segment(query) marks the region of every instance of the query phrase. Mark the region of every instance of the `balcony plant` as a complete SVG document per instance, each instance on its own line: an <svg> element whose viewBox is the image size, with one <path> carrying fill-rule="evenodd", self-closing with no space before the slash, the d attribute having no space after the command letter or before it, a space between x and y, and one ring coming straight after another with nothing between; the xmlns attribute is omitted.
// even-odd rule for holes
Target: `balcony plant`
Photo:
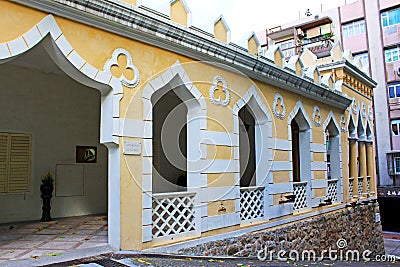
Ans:
<svg viewBox="0 0 400 267"><path fill-rule="evenodd" d="M47 172L46 174L42 175L41 180L40 190L41 192L41 197L43 201L42 208L42 214L41 221L43 222L47 222L52 220L50 214L51 207L50 205L50 201L52 197L52 193L54 188L54 179L51 173Z"/></svg>

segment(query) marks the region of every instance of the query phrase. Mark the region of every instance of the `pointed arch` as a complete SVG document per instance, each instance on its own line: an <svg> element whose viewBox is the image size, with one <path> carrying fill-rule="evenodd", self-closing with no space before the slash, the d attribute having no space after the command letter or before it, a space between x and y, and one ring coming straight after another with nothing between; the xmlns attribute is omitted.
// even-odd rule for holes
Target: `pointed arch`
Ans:
<svg viewBox="0 0 400 267"><path fill-rule="evenodd" d="M271 181L272 177L270 174L270 170L272 163L272 118L271 113L264 103L263 99L253 84L243 96L243 97L236 102L233 107L234 129L234 143L238 144L238 163L238 170L242 164L243 168L243 162L247 163L247 159L243 159L244 153L242 153L241 148L242 144L240 134L239 112L245 108L248 110L254 119L254 144L255 150L253 150L256 165L255 174L255 186L264 187L264 190L268 191L268 185ZM267 217L266 207L270 204L265 196L264 199L264 219L268 218ZM239 188L240 182L240 175L235 179L235 183ZM238 206L240 204L240 200L236 200Z"/></svg>
<svg viewBox="0 0 400 267"><path fill-rule="evenodd" d="M52 15L48 15L27 32L15 39L5 43L0 43L0 64L8 62L32 49L37 45L41 45L54 63L66 74L80 84L93 88L99 91L101 95L101 112L100 135L100 143L107 146L109 159L108 166L108 207L109 243L113 248L118 250L120 247L120 198L110 196L120 196L120 157L118 136L116 136L119 132L119 123L116 123L120 117L119 102L123 95L123 89L120 81L109 72L100 70L91 65L87 62L76 52L63 33Z"/></svg>
<svg viewBox="0 0 400 267"><path fill-rule="evenodd" d="M348 138L353 138L353 139L357 137L357 131L356 125L354 121L353 115L349 112L348 120L347 124Z"/></svg>
<svg viewBox="0 0 400 267"><path fill-rule="evenodd" d="M299 114L304 118L303 122L301 126L299 125L302 129L312 128L312 124L310 119L309 119L301 101L298 101L292 111L289 115L288 117L287 124L290 126L291 121ZM290 138L291 134L289 132L289 140Z"/></svg>
<svg viewBox="0 0 400 267"><path fill-rule="evenodd" d="M366 137L366 125L364 125L362 117L361 111L359 108L358 115L357 123L356 127L357 131L357 136L359 141L365 141Z"/></svg>
<svg viewBox="0 0 400 267"><path fill-rule="evenodd" d="M343 198L343 193L342 172L341 168L342 168L341 131L339 126L332 111L330 111L326 120L325 120L323 128L326 135L324 142L326 148L327 172L327 177L329 180L337 180L336 187L337 199L332 200L341 202ZM329 194L329 184L326 191L327 197ZM332 181L330 182L336 182Z"/></svg>
<svg viewBox="0 0 400 267"><path fill-rule="evenodd" d="M206 151L197 149L201 147L201 137L206 135L205 133L207 125L207 105L203 96L194 84L193 84L185 70L178 60L170 67L153 79L147 83L142 92L143 114L143 120L145 124L144 136L145 150L142 159L142 199L143 203L149 203L153 195L153 183L155 183L153 169L153 146L154 142L153 137L153 129L154 125L153 116L153 107L161 98L169 92L173 91L186 107L187 111L186 121L187 135L187 151L186 159L187 191L193 192L199 188L207 186L207 179L202 179L201 171L206 156ZM153 239L152 228L149 224L152 220L152 214L148 212L148 207L143 206L142 215L142 240L144 243ZM195 222L196 226L195 233L200 234L201 232L199 212L196 212ZM196 209L200 208L200 196L195 198L196 205Z"/></svg>

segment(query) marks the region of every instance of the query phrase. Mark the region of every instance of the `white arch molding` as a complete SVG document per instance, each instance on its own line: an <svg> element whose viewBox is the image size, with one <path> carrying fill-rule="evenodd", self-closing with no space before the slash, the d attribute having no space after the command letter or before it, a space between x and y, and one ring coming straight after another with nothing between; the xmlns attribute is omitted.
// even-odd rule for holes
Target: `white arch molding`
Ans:
<svg viewBox="0 0 400 267"><path fill-rule="evenodd" d="M255 120L255 142L256 152L255 150L256 158L256 186L261 186L265 188L264 193L264 219L267 219L268 214L266 209L273 203L273 199L266 193L268 190L268 186L272 181L272 176L270 175L270 171L272 164L272 150L273 146L272 141L272 117L270 112L264 103L264 102L254 86L252 85L239 101L238 100L233 107L234 129L233 142L235 144L240 144L239 137L239 112L246 104L250 107L249 111L251 112ZM239 194L240 190L240 174L235 176L235 189ZM237 158L237 169L240 170L240 160L238 155ZM240 207L240 200L236 200L236 205Z"/></svg>
<svg viewBox="0 0 400 267"><path fill-rule="evenodd" d="M153 136L152 132L153 123L152 110L153 106L151 98L153 94L159 90L174 90L178 97L185 102L188 110L187 121L187 192L197 192L195 200L195 214L196 234L201 234L200 197L201 199L199 188L207 186L207 179L202 179L202 170L207 166L203 166L206 162L205 160L207 156L205 151L200 151L201 143L201 137L205 135L207 124L207 105L203 96L189 78L179 61L176 63L148 83L143 90L142 96L143 110L143 120L145 124L144 141L148 143L149 151L145 151L142 164L142 177L143 181L142 186L142 199L143 203L151 203L153 186L153 170L152 166L153 162L152 147ZM147 242L152 240L152 220L151 207L143 205L142 220L142 241Z"/></svg>
<svg viewBox="0 0 400 267"><path fill-rule="evenodd" d="M296 121L299 127L300 132L299 135L299 145L300 161L299 163L301 167L300 170L300 175L301 181L307 181L307 208L311 208L311 203L312 205L314 199L312 193L313 172L311 170L311 163L312 159L311 154L312 132L312 124L301 101L298 101L290 114L289 114L287 122L288 128L288 140L292 142L292 134L291 123L299 114L301 121ZM293 168L290 176L290 182L294 183L293 182ZM292 150L293 152L293 145Z"/></svg>
<svg viewBox="0 0 400 267"><path fill-rule="evenodd" d="M123 89L119 80L112 76L110 72L98 70L85 61L74 49L63 34L52 14L44 18L27 32L15 39L5 43L0 43L0 64L5 63L28 51L37 45L42 45L45 50L51 58L61 70L73 79L84 85L98 90L101 94L101 112L100 135L100 143L105 145L108 149L108 157L109 161L108 166L108 236L109 244L116 250L120 250L120 198L114 196L120 196L120 154L119 150L118 137L113 134L120 132L117 127L118 123L112 123L119 120L119 102L123 95Z"/></svg>
<svg viewBox="0 0 400 267"><path fill-rule="evenodd" d="M335 166L331 171L333 179L338 179L338 185L337 183L338 193L338 202L343 202L343 183L342 178L343 180L342 167L342 155L341 140L341 136L342 130L340 125L338 124L332 111L330 111L323 125L324 134L328 129L329 125L332 121L333 128L329 129L330 132L334 132L331 138L331 166ZM326 146L326 140L324 140L325 148ZM328 194L328 187L326 192Z"/></svg>

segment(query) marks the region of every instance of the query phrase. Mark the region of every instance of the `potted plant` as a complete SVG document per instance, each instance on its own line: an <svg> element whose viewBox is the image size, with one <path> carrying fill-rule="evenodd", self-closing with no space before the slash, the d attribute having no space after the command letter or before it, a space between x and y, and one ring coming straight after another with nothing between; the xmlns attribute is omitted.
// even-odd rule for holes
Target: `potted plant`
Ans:
<svg viewBox="0 0 400 267"><path fill-rule="evenodd" d="M43 201L42 210L42 214L41 221L43 222L47 222L52 220L50 214L51 207L50 205L50 201L52 197L52 193L54 188L54 179L51 173L49 172L48 172L41 177L41 186L40 184L41 197Z"/></svg>

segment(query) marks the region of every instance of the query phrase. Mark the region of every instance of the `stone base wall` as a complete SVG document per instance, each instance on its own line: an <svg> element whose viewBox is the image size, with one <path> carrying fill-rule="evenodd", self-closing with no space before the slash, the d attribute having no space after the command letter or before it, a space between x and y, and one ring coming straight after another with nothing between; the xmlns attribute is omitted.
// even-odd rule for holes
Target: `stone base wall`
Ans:
<svg viewBox="0 0 400 267"><path fill-rule="evenodd" d="M366 205L358 205L354 207L346 208L336 212L325 215L320 215L309 219L283 226L278 229L257 231L236 237L209 242L192 247L182 249L177 253L188 255L221 256L256 257L259 250L265 250L266 246L269 252L273 250L277 252L283 250L288 253L293 250L301 253L305 250L313 250L317 255L321 255L323 250L333 250L338 249L337 241L343 239L348 243L344 248L342 243L343 250L357 250L361 253L367 250L372 251L371 256L385 254L381 223L375 221L375 214L380 211L377 203L370 203Z"/></svg>

